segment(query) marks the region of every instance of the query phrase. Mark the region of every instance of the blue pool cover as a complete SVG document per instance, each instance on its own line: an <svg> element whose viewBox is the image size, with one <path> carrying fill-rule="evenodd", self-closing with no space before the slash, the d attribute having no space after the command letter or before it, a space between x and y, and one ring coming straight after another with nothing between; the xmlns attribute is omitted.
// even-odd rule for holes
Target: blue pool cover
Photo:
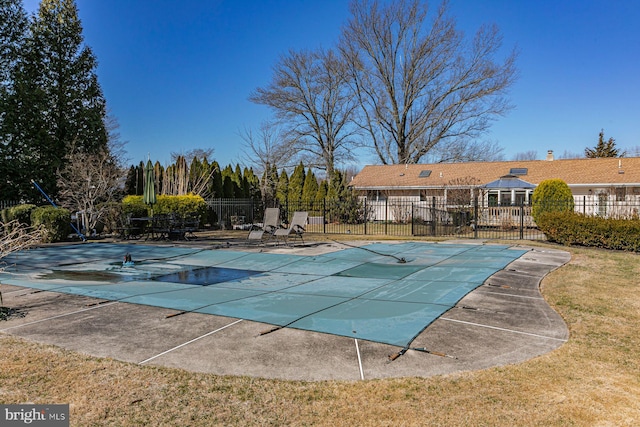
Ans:
<svg viewBox="0 0 640 427"><path fill-rule="evenodd" d="M39 248L13 254L5 259L5 272L0 274L0 283L105 299L250 320L274 325L350 337L404 347L408 345L429 325L492 275L526 252L503 245L473 245L409 242L394 244L379 243L313 256L129 244L92 243ZM131 254L135 266L122 267L125 253Z"/></svg>

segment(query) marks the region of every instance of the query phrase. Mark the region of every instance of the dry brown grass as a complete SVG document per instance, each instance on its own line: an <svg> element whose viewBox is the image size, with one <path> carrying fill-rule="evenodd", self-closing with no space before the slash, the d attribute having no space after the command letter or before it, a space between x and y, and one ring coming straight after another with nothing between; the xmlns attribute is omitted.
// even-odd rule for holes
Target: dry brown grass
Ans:
<svg viewBox="0 0 640 427"><path fill-rule="evenodd" d="M520 364L447 376L349 382L292 382L192 373L175 369L139 366L107 359L101 359L0 335L0 403L70 403L72 425L152 425L156 426L267 425L345 425L540 426L558 425L597 426L640 425L640 339L637 334L640 324L640 263L637 255L587 249L572 249L572 263L548 275L543 282L543 294L568 323L571 335L569 342L553 352Z"/></svg>

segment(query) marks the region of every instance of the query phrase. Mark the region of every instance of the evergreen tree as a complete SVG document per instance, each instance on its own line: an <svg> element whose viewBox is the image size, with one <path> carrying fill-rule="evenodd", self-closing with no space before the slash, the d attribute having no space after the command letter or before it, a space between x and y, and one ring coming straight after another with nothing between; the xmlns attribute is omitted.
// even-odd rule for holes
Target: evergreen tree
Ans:
<svg viewBox="0 0 640 427"><path fill-rule="evenodd" d="M127 175L125 179L124 192L125 195L133 195L135 194L136 182L136 170L135 166L131 165L128 171Z"/></svg>
<svg viewBox="0 0 640 427"><path fill-rule="evenodd" d="M235 188L236 186L232 179L230 175L227 175L223 177L223 192L222 197L224 198L228 198L230 199L235 197Z"/></svg>
<svg viewBox="0 0 640 427"><path fill-rule="evenodd" d="M194 157L191 162L189 169L189 182L188 191L193 192L198 183L198 181L201 176L203 172L203 166L198 157Z"/></svg>
<svg viewBox="0 0 640 427"><path fill-rule="evenodd" d="M276 192L276 198L281 205L286 205L288 197L289 185L289 178L285 170L283 170L280 175L277 183Z"/></svg>
<svg viewBox="0 0 640 427"><path fill-rule="evenodd" d="M83 45L82 29L74 0L42 0L37 14L33 16L28 35L12 75L12 88L3 102L9 112L1 123L2 127L3 152L0 160L3 164L2 172L7 172L5 164L9 163L13 186L23 198L37 199L39 195L32 189L30 178L39 181L44 190L54 197L57 193L56 172L64 169L65 160L71 152L97 153L102 150L108 150L108 134L105 124L106 114L105 101L95 73L97 62L90 48Z"/></svg>
<svg viewBox="0 0 640 427"><path fill-rule="evenodd" d="M328 189L328 185L326 180L323 180L319 185L319 186L318 190L316 194L315 201L317 206L322 203L327 196Z"/></svg>
<svg viewBox="0 0 640 427"><path fill-rule="evenodd" d="M22 6L22 0L0 0L0 101L3 92L10 89L12 77L12 73L21 54L27 35L28 20L25 12Z"/></svg>
<svg viewBox="0 0 640 427"><path fill-rule="evenodd" d="M342 175L339 170L334 170L332 176L328 177L329 181L327 189L327 198L332 199L338 199L342 191Z"/></svg>
<svg viewBox="0 0 640 427"><path fill-rule="evenodd" d="M239 192L238 187L239 187L238 180L234 170L231 165L227 165L222 171L223 193L223 198L236 198Z"/></svg>
<svg viewBox="0 0 640 427"><path fill-rule="evenodd" d="M246 183L246 187L245 191L248 198L255 200L259 200L260 196L260 182L258 177L254 173L252 168L245 168L243 172L244 179Z"/></svg>
<svg viewBox="0 0 640 427"><path fill-rule="evenodd" d="M236 166L232 176L235 186L234 190L235 192L235 198L244 198L248 197L244 194L244 188L245 188L243 176L242 171L239 164L236 164Z"/></svg>
<svg viewBox="0 0 640 427"><path fill-rule="evenodd" d="M294 209L296 209L302 198L303 187L305 179L305 169L302 162L297 165L289 179L288 194L288 202L290 206Z"/></svg>
<svg viewBox="0 0 640 427"><path fill-rule="evenodd" d="M303 186L302 196L302 200L308 203L314 201L319 188L317 180L310 167L306 173L305 180Z"/></svg>
<svg viewBox="0 0 640 427"><path fill-rule="evenodd" d="M610 137L608 141L604 141L604 129L599 134L599 139L596 147L592 148L585 148L585 154L587 158L601 158L620 157L624 157L625 153L620 151L616 146L614 139Z"/></svg>
<svg viewBox="0 0 640 427"><path fill-rule="evenodd" d="M214 161L211 166L213 169L211 180L211 191L212 197L217 198L223 198L223 182L220 165L217 161Z"/></svg>

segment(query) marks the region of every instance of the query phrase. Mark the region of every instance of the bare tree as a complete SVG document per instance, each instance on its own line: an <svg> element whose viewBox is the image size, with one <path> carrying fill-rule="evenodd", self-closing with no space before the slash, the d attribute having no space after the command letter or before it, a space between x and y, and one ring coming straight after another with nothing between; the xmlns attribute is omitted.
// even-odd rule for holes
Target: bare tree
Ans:
<svg viewBox="0 0 640 427"><path fill-rule="evenodd" d="M559 159L576 159L585 158L583 154L569 151L565 149L562 154L557 157Z"/></svg>
<svg viewBox="0 0 640 427"><path fill-rule="evenodd" d="M260 124L259 129L255 132L251 129L246 128L238 135L243 139L244 143L243 153L247 159L251 159L257 174L261 175L270 168L274 166L278 169L292 167L298 163L296 153L288 150L289 145L286 136L281 126L276 123L267 121Z"/></svg>
<svg viewBox="0 0 640 427"><path fill-rule="evenodd" d="M483 161L499 161L503 160L503 149L497 142L488 140L483 141L464 139L458 139L445 144L437 144L427 153L426 157L430 163L447 163L460 162Z"/></svg>
<svg viewBox="0 0 640 427"><path fill-rule="evenodd" d="M639 157L640 155L640 146L636 145L636 146L631 147L624 150L624 152L626 152L629 157Z"/></svg>
<svg viewBox="0 0 640 427"><path fill-rule="evenodd" d="M43 234L43 226L35 228L20 223L20 220L14 220L7 223L0 223L0 272L4 271L5 265L3 259L15 252L27 249L41 242ZM15 310L4 307L2 296L2 292L0 292L0 320L7 320Z"/></svg>
<svg viewBox="0 0 640 427"><path fill-rule="evenodd" d="M197 148L186 151L185 153L171 152L171 158L174 163L178 163L180 156L184 158L187 164L191 164L195 158L202 159L212 159L213 154L215 150L212 148L205 148L207 149L200 148Z"/></svg>
<svg viewBox="0 0 640 427"><path fill-rule="evenodd" d="M536 160L538 156L537 152L534 150L530 150L523 152L519 152L514 155L513 158L514 161L523 161Z"/></svg>
<svg viewBox="0 0 640 427"><path fill-rule="evenodd" d="M106 203L113 202L119 199L122 194L122 187L124 176L124 171L118 164L117 160L106 150L101 150L95 153L90 153L75 150L67 156L67 163L64 169L58 172L58 183L61 205L73 212L82 212L86 221L87 230L93 230L108 210Z"/></svg>
<svg viewBox="0 0 640 427"><path fill-rule="evenodd" d="M124 168L128 162L126 147L127 142L122 140L118 130L120 127L118 120L109 110L104 119L105 128L107 132L107 147L112 158L118 166Z"/></svg>
<svg viewBox="0 0 640 427"><path fill-rule="evenodd" d="M352 86L360 106L358 120L359 125L370 137L379 159L385 164L418 163L434 146L476 138L487 130L494 119L504 114L511 108L505 96L516 77L515 50L501 63L493 61L502 44L502 38L496 26L481 27L470 43L465 42L462 33L456 30L454 20L448 17L446 2L437 10L429 28L426 21L428 7L419 0L401 0L390 2L355 0L351 4L352 17L345 27L341 38L340 49L349 66Z"/></svg>
<svg viewBox="0 0 640 427"><path fill-rule="evenodd" d="M4 271L3 259L15 252L26 249L42 241L42 235L43 231L42 227L33 228L24 224L21 224L19 220L14 220L7 223L0 223L0 229L2 232L0 235L0 271Z"/></svg>
<svg viewBox="0 0 640 427"><path fill-rule="evenodd" d="M256 89L248 98L254 103L266 105L273 109L286 128L289 153L305 153L311 156L307 164L313 165L325 170L330 177L337 163L351 159L352 153L351 149L355 143L353 130L350 126L353 112L356 106L348 92L348 75L346 67L341 58L332 51L316 50L318 51L291 51L286 55L282 56L274 68L272 80L268 86Z"/></svg>

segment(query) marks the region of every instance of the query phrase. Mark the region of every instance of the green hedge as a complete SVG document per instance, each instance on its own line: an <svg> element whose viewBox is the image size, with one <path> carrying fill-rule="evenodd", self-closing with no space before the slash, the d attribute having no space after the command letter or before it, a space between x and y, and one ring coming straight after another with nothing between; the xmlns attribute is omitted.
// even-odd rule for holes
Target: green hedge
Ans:
<svg viewBox="0 0 640 427"><path fill-rule="evenodd" d="M2 210L2 219L4 223L8 223L14 220L18 220L20 224L27 226L31 226L31 214L34 209L36 209L36 205L30 204L22 204L7 208Z"/></svg>
<svg viewBox="0 0 640 427"><path fill-rule="evenodd" d="M574 212L548 212L540 215L537 224L540 229L546 236L548 241L559 243L565 245L577 245L627 251L640 251L640 220L635 219L629 220L603 218L592 216L587 216Z"/></svg>
<svg viewBox="0 0 640 427"><path fill-rule="evenodd" d="M130 213L134 216L150 216L152 211L154 215L161 214L175 214L181 217L193 215L198 215L202 218L206 216L207 208L206 202L201 196L195 195L173 196L167 195L159 195L156 202L152 207L148 205L144 204L142 196L126 196L123 200L123 212Z"/></svg>
<svg viewBox="0 0 640 427"><path fill-rule="evenodd" d="M37 227L41 225L44 226L43 242L49 243L62 241L66 240L72 230L70 225L71 221L71 217L70 212L66 209L60 208L56 208L52 206L46 206L42 207L38 207L31 212L31 222L32 226Z"/></svg>

